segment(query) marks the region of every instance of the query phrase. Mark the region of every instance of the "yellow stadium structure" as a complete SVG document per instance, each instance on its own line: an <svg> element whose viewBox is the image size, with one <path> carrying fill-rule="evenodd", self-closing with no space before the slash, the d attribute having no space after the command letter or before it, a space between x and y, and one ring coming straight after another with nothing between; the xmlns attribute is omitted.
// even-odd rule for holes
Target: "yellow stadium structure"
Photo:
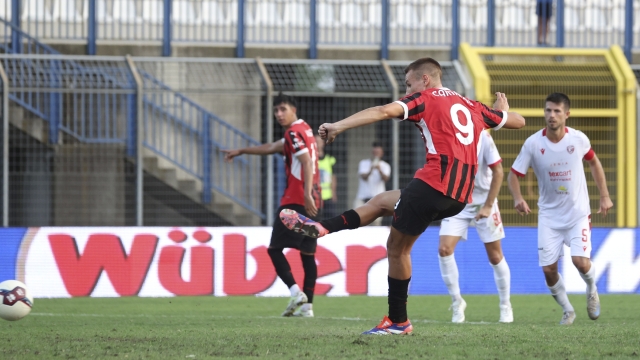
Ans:
<svg viewBox="0 0 640 360"><path fill-rule="evenodd" d="M595 214L599 206L599 193L587 166L586 170L594 225L601 226L637 227L637 170L636 115L636 79L621 49L617 46L605 49L527 48L472 47L463 43L460 48L461 59L474 83L476 99L488 105L492 104L497 91L506 93L512 110L526 116L527 124L523 130L494 132L493 136L504 160L504 168L507 173L526 138L545 126L543 113L544 99L550 92L565 92L571 99L571 115L566 125L583 131L589 138L603 165L614 206L613 211L605 219ZM506 175L505 188L500 194L499 199L504 222L509 225L536 225L537 216L521 217L516 214L510 194L506 190ZM531 170L523 184L523 193L533 211L537 214L537 190L535 178Z"/></svg>

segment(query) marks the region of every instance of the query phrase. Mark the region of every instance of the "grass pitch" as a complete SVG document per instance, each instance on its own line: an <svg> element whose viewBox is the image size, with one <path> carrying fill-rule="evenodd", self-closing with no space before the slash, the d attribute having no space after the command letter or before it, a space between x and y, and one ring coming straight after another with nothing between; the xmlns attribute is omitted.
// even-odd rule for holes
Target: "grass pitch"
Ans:
<svg viewBox="0 0 640 360"><path fill-rule="evenodd" d="M159 358L182 359L268 357L277 359L319 358L326 359L349 358L371 359L440 358L481 358L502 359L525 358L640 358L640 295L601 295L602 315L598 321L588 320L585 296L570 296L578 316L573 326L565 327L557 325L563 313L550 296L512 296L515 320L513 324L498 324L498 296L465 296L468 306L466 313L467 324L450 324L449 296L413 296L409 298L409 314L414 326L413 336L360 336L360 332L376 326L386 310L386 298L351 297L347 298L316 297L314 308L317 318L307 319L278 317L288 301L282 298L231 297L135 298L94 299L86 298L64 299L36 299L32 313L18 322L0 321L0 359L90 359L101 358L154 359Z"/></svg>

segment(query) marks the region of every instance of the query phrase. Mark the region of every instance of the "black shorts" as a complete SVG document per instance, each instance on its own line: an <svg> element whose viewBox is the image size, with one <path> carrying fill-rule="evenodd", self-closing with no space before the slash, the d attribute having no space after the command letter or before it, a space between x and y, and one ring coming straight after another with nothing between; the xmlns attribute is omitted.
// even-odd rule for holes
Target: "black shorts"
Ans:
<svg viewBox="0 0 640 360"><path fill-rule="evenodd" d="M285 205L278 208L275 219L274 220L272 233L269 247L274 248L294 248L306 253L316 253L317 239L305 236L290 230L283 224L279 217L280 211L285 208L293 210L305 216L309 217L306 212L304 206L294 204L289 205Z"/></svg>
<svg viewBox="0 0 640 360"><path fill-rule="evenodd" d="M538 1L536 7L536 15L543 18L547 19L551 18L552 14L552 3L550 2L546 2Z"/></svg>
<svg viewBox="0 0 640 360"><path fill-rule="evenodd" d="M403 234L412 235L420 235L425 231L432 221L439 220L456 215L464 209L466 204L447 196L436 190L422 180L414 178L401 192L400 198L396 204L393 219L392 226Z"/></svg>

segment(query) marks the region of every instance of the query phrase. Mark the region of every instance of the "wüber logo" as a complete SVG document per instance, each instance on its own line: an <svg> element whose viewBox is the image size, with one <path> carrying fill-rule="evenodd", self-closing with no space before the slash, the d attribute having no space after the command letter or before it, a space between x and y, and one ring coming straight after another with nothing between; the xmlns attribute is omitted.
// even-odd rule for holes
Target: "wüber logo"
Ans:
<svg viewBox="0 0 640 360"><path fill-rule="evenodd" d="M555 194L566 195L568 194L568 190L567 187L561 185L561 186L558 187L555 192L557 193Z"/></svg>

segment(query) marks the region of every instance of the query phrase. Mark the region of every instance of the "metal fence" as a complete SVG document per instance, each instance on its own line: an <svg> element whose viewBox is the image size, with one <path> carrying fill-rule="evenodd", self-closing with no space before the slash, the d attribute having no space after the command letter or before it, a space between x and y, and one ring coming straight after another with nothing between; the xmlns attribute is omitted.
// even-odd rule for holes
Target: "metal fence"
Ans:
<svg viewBox="0 0 640 360"><path fill-rule="evenodd" d="M21 55L1 55L0 79L7 78L2 96L9 106L2 114L9 131L3 142L9 151L1 158L7 166L7 188L1 193L8 209L4 224L15 226L66 225L203 225L265 224L272 219L285 183L283 162L280 156L268 158L243 155L231 163L224 163L222 150L250 146L282 137L282 130L273 119L271 102L279 90L298 98L298 114L315 130L321 123L337 121L364 108L389 102L404 92L404 62L229 59L142 58ZM412 125L384 122L345 134L326 150L338 160L334 170L339 179L334 209L351 209L358 189L358 163L370 156L371 143L378 140L385 149L385 159L392 167L392 179L387 184L388 189L404 186L424 161L424 144ZM464 86L455 64L444 62L444 85L464 93Z"/></svg>
<svg viewBox="0 0 640 360"><path fill-rule="evenodd" d="M0 17L39 39L54 42L87 42L89 54L95 54L97 42L147 43L163 45L163 55L170 55L172 44L200 43L236 45L238 57L244 57L244 44L280 44L309 47L311 59L317 57L317 46L359 46L380 48L382 58L388 58L388 48L399 47L447 46L452 48L454 59L459 42L468 42L475 45L605 47L615 44L624 45L628 57L632 48L640 45L640 21L632 21L640 16L640 0L555 0L550 8L540 10L534 0L290 0L7 0L0 2Z"/></svg>

